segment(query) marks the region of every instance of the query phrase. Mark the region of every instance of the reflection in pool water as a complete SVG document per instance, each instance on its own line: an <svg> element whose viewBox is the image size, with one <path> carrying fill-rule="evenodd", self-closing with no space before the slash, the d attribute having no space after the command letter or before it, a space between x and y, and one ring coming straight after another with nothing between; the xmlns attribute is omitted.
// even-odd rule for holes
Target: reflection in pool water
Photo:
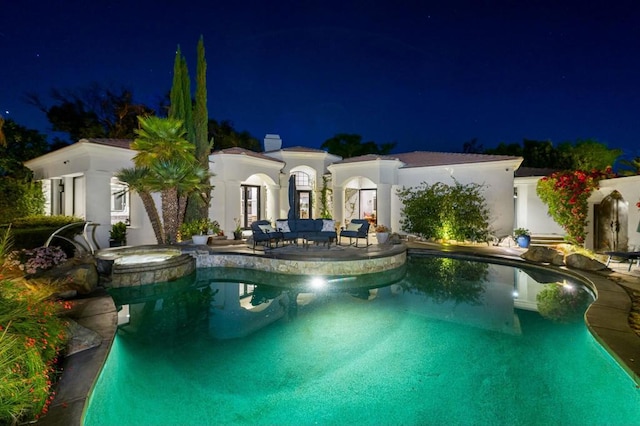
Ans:
<svg viewBox="0 0 640 426"><path fill-rule="evenodd" d="M429 257L410 259L405 270L359 279L325 276L323 289L313 288L310 277L271 277L239 270L202 270L181 281L112 292L117 303L124 306L121 325L114 346L92 396L85 420L85 425L164 424L626 424L635 423L640 413L640 394L631 380L597 344L581 321L569 322L571 316L551 321L536 312L539 296L550 285L537 283L531 276L582 292L582 304L590 295L579 284L499 265ZM561 307L566 299L555 297Z"/></svg>

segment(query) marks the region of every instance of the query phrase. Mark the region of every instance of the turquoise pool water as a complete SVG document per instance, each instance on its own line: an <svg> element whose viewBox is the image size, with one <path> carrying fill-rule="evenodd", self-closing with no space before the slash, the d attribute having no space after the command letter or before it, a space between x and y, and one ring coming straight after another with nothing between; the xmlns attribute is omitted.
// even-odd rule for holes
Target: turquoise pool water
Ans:
<svg viewBox="0 0 640 426"><path fill-rule="evenodd" d="M580 285L507 267L440 258L411 258L400 278L393 276L393 284L371 289L356 281L349 292L337 291L335 286L349 284L348 278L329 280L329 288L295 278L289 289L259 286L255 296L239 300L246 286L224 280L234 273L199 271L197 279L113 295L121 303L128 301L117 338L92 395L85 418L85 425L356 424L564 424L640 424L640 393L634 383L590 335L580 317L591 297ZM551 321L536 311L539 307L546 315L566 322ZM555 281L562 285L536 283L531 276L543 281Z"/></svg>

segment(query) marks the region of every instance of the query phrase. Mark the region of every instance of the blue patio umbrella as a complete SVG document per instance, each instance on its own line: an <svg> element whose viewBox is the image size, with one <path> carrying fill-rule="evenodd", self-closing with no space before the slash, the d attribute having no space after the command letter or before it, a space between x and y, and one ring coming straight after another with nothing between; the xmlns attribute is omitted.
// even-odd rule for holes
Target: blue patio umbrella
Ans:
<svg viewBox="0 0 640 426"><path fill-rule="evenodd" d="M291 175L289 179L288 199L289 203L289 209L287 218L291 220L299 218L299 214L296 185L295 180L295 175Z"/></svg>

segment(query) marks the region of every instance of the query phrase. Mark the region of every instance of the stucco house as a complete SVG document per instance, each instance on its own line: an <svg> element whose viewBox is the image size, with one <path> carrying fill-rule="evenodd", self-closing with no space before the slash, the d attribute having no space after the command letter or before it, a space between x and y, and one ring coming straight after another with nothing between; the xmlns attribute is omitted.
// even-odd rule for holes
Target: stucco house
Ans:
<svg viewBox="0 0 640 426"><path fill-rule="evenodd" d="M214 188L209 217L218 221L227 235L231 235L238 220L243 227L248 227L252 221L264 219L273 221L286 217L289 210L289 195L290 175L295 177L295 207L301 217L319 218L324 208L340 226L355 218L365 218L391 227L393 231L400 231L402 205L397 195L398 188L419 186L422 182L454 184L454 179L464 185L472 182L484 185L484 192L491 215L491 228L496 235L510 235L514 226L514 173L524 159L520 157L474 154L430 152L414 152L386 155L368 155L345 159L320 150L303 147L282 147L280 136L268 134L264 139L265 151L260 154L237 147L213 152L209 158ZM103 225L96 228L96 238L102 248L108 246L109 229L112 222L125 221L128 225L128 245L155 244L155 238L139 197L126 191L126 185L114 177L120 169L133 166L132 159L136 152L129 148L131 140L83 139L74 144L24 163L43 184L47 199L47 213L73 215Z"/></svg>

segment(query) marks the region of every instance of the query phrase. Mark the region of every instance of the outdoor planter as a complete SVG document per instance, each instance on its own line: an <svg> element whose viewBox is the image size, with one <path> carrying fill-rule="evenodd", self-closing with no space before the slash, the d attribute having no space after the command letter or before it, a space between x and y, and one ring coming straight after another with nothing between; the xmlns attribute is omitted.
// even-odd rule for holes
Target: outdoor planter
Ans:
<svg viewBox="0 0 640 426"><path fill-rule="evenodd" d="M528 230L524 228L518 228L514 230L514 232L513 237L517 245L522 248L528 248L530 244L531 237L530 236L529 230Z"/></svg>
<svg viewBox="0 0 640 426"><path fill-rule="evenodd" d="M532 238L528 235L521 235L516 238L516 242L519 247L524 248L528 248L530 244L530 238Z"/></svg>
<svg viewBox="0 0 640 426"><path fill-rule="evenodd" d="M389 233L387 232L380 232L375 234L378 242L378 244L383 244L387 242L389 237Z"/></svg>
<svg viewBox="0 0 640 426"><path fill-rule="evenodd" d="M209 235L194 235L193 234L192 239L193 244L202 245L206 245L208 241L209 237Z"/></svg>

